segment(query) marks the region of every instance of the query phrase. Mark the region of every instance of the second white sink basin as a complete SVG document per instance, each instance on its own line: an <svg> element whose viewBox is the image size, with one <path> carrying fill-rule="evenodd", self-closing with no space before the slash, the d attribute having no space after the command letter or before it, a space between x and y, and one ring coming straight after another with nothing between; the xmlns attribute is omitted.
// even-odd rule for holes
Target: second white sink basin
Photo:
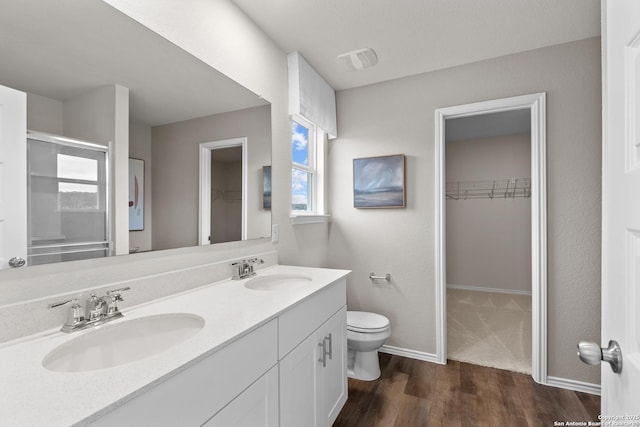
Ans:
<svg viewBox="0 0 640 427"><path fill-rule="evenodd" d="M288 290L298 289L306 286L310 284L312 280L309 276L297 274L270 274L256 277L247 281L244 286L249 289L265 291Z"/></svg>
<svg viewBox="0 0 640 427"><path fill-rule="evenodd" d="M193 336L203 328L205 323L203 318L196 315L184 313L172 313L143 317L114 324L107 324L58 346L44 357L42 364L48 370L60 372L78 372L102 369L121 365L142 359L154 355L178 344Z"/></svg>

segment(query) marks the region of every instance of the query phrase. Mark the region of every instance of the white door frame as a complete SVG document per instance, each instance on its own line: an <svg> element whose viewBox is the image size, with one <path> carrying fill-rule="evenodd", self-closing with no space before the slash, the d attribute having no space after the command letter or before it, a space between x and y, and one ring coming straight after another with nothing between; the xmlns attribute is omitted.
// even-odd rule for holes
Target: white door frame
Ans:
<svg viewBox="0 0 640 427"><path fill-rule="evenodd" d="M199 150L200 155L199 178L199 220L198 245L208 245L212 243L209 240L211 224L211 151L213 150L234 147L242 147L242 221L241 240L247 240L247 189L248 167L247 162L248 158L247 145L247 137L238 138L201 143Z"/></svg>
<svg viewBox="0 0 640 427"><path fill-rule="evenodd" d="M443 364L447 363L446 320L446 267L445 200L445 120L455 118L522 109L531 109L531 183L532 245L532 377L538 383L547 384L547 257L546 168L546 93L533 94L500 99L437 109L435 113L435 130L436 152L435 156L436 208L436 348L437 362Z"/></svg>

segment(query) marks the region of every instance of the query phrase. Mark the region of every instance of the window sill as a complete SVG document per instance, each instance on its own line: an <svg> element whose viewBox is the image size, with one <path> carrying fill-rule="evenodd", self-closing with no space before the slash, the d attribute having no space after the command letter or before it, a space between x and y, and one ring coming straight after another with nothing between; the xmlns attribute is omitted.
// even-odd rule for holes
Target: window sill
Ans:
<svg viewBox="0 0 640 427"><path fill-rule="evenodd" d="M290 214L290 220L292 225L312 224L321 223L328 223L331 219L330 215L324 215L302 214Z"/></svg>

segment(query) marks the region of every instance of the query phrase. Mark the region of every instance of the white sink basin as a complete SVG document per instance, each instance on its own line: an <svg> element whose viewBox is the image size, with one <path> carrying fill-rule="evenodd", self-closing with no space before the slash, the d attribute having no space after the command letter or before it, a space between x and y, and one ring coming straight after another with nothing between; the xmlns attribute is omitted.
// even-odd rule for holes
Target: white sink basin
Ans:
<svg viewBox="0 0 640 427"><path fill-rule="evenodd" d="M78 372L102 369L121 365L142 359L164 351L188 339L200 331L205 323L203 318L196 315L184 313L172 313L144 317L113 324L107 324L58 346L44 357L42 364L48 370L60 372Z"/></svg>
<svg viewBox="0 0 640 427"><path fill-rule="evenodd" d="M311 283L312 279L308 276L296 274L273 274L269 275L265 275L256 277L248 281L244 284L245 288L262 291L292 290L307 286Z"/></svg>

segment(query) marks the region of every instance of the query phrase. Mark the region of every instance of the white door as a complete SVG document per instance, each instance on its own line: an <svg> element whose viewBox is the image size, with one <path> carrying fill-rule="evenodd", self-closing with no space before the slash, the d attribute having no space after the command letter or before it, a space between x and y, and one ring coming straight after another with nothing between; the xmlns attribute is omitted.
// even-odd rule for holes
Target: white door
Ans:
<svg viewBox="0 0 640 427"><path fill-rule="evenodd" d="M26 169L27 165L26 156L26 93L9 88L0 85L0 270L14 266L20 266L27 257L27 182Z"/></svg>
<svg viewBox="0 0 640 427"><path fill-rule="evenodd" d="M623 362L621 373L615 375L608 364L602 363L602 415L640 416L640 141L640 0L604 0L602 12L603 62L603 170L602 289L602 343L605 348L610 340L616 340L620 345ZM639 419L629 419L636 425L640 423Z"/></svg>

